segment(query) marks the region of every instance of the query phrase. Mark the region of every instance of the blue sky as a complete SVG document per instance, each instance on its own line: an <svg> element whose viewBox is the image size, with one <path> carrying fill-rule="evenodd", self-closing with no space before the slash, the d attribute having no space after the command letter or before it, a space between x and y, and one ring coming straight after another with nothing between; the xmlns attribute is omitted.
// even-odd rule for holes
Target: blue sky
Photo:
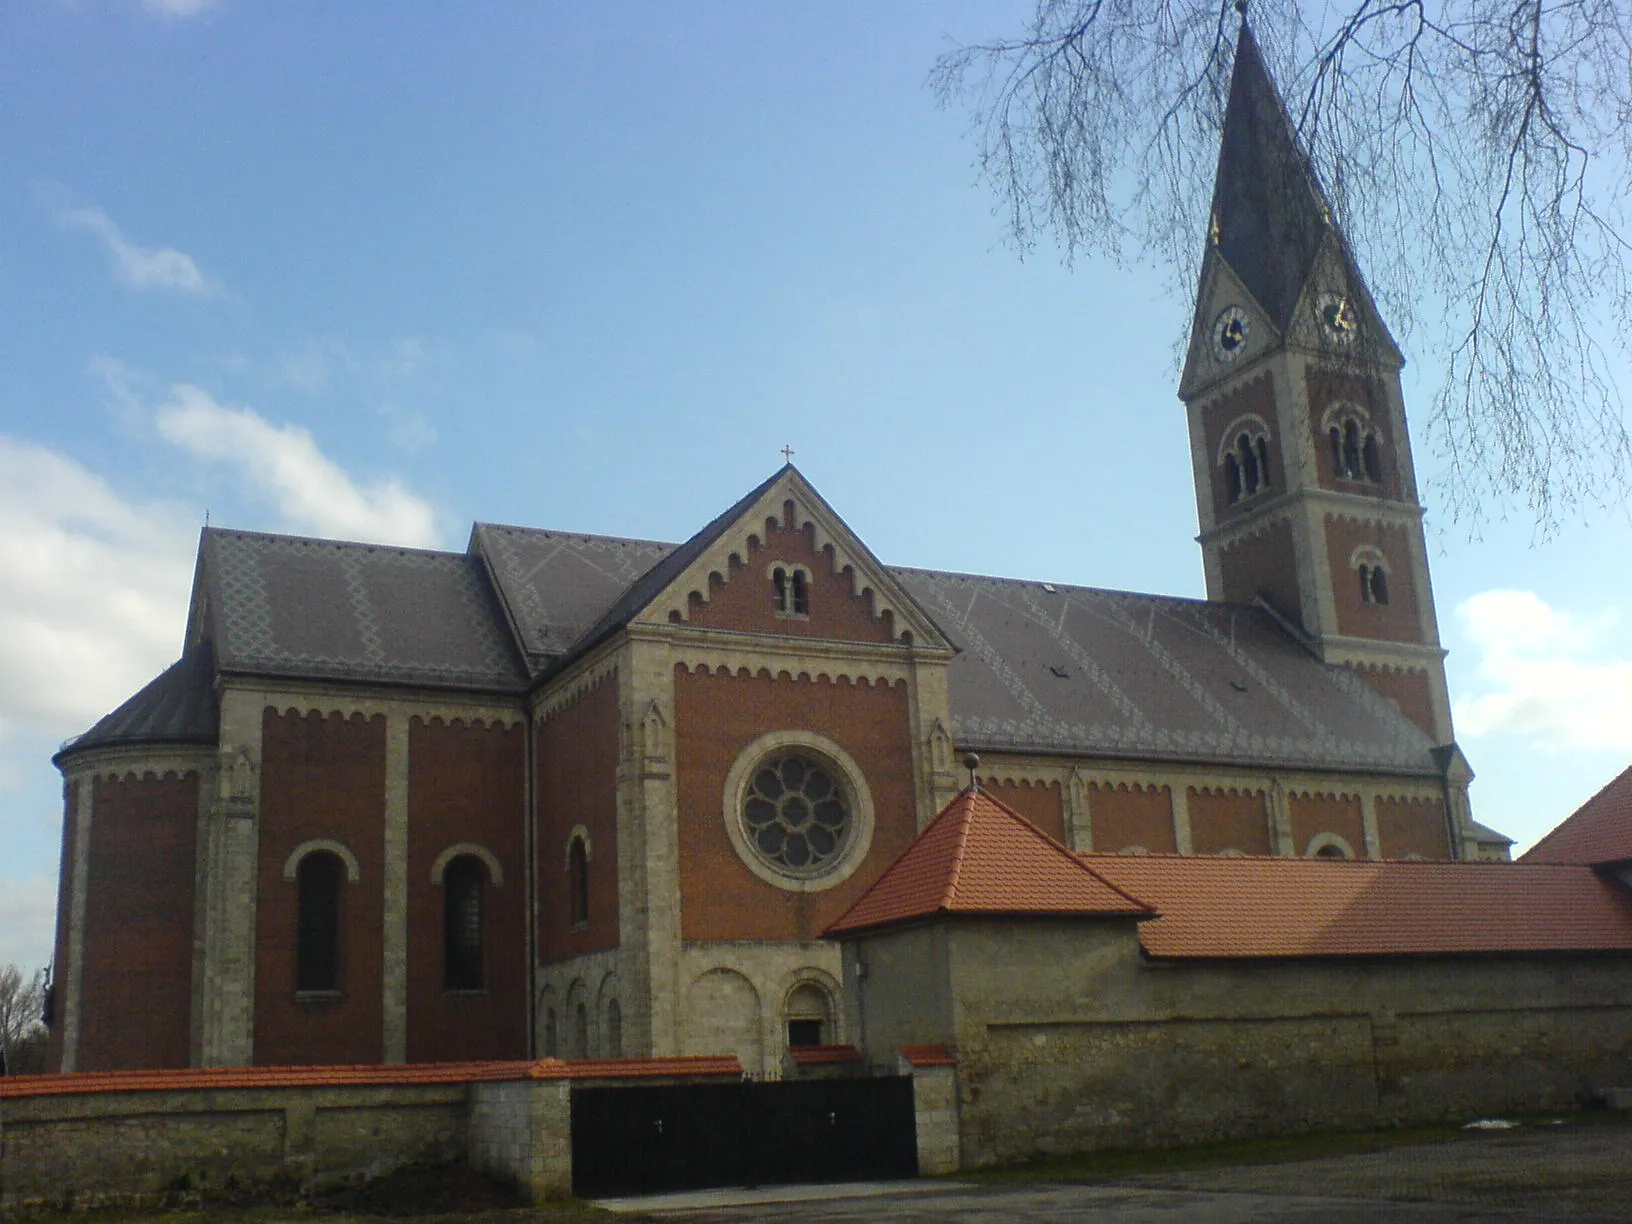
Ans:
<svg viewBox="0 0 1632 1224"><path fill-rule="evenodd" d="M1018 31L1028 4L824 0L823 4L311 4L255 0L41 0L0 10L0 319L0 880L0 959L40 965L50 953L61 792L49 755L176 657L200 523L462 548L474 519L673 540L684 538L777 466L782 445L885 561L1199 597L1202 583L1184 418L1174 393L1188 291L1164 270L1014 255L973 168L965 114L937 110L923 78L946 42ZM1476 771L1475 815L1528 844L1632 760L1632 530L1624 511L1574 520L1542 545L1523 516L1483 523L1479 539L1437 513L1434 454L1418 429L1435 587L1461 741ZM1434 390L1434 365L1413 351L1406 398L1420 428Z"/></svg>

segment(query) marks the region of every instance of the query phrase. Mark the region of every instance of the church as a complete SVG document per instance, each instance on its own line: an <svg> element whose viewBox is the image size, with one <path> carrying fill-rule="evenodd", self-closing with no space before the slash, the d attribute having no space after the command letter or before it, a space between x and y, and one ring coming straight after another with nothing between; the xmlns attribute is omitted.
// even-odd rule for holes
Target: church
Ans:
<svg viewBox="0 0 1632 1224"><path fill-rule="evenodd" d="M1163 863L1241 880L1276 860L1501 860L1510 842L1471 818L1470 769L1455 741L1395 347L1246 27L1242 27L1180 396L1187 417L1207 599L1194 600L886 565L796 467L783 466L678 545L477 522L462 553L204 529L181 653L176 663L56 755L66 795L49 1056L60 1071L734 1054L751 1073L774 1074L791 1049L863 1042L834 928L876 931L855 909L970 782L1001 807L968 826L1035 857L1032 836L1103 865L1126 922L1164 907Z"/></svg>

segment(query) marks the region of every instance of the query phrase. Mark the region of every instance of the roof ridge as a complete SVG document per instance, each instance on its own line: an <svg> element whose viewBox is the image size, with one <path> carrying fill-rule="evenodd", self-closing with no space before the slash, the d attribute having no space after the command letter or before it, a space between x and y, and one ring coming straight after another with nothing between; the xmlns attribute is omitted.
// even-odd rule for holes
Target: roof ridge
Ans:
<svg viewBox="0 0 1632 1224"><path fill-rule="evenodd" d="M468 554L462 551L319 536L300 535L286 532L274 532L207 526L203 530L204 539L226 538L257 539L293 543L328 545L339 548L421 554L463 560Z"/></svg>

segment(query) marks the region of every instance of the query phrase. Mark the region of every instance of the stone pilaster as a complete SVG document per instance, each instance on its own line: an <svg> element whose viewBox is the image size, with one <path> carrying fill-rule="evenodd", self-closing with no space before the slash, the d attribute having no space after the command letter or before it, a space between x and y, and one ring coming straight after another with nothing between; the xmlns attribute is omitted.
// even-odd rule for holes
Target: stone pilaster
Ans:
<svg viewBox="0 0 1632 1224"><path fill-rule="evenodd" d="M220 744L214 794L199 805L204 826L200 847L203 920L200 979L196 984L199 1023L198 1062L206 1067L247 1066L253 1062L254 988L262 717L263 701L257 694L228 691L222 693Z"/></svg>
<svg viewBox="0 0 1632 1224"><path fill-rule="evenodd" d="M85 916L88 892L87 881L90 842L93 822L94 776L84 774L70 783L77 788L69 905L68 948L68 974L64 984L63 1007L63 1034L60 1071L66 1073L78 1070L77 1064L82 1012Z"/></svg>
<svg viewBox="0 0 1632 1224"><path fill-rule="evenodd" d="M1193 847L1188 799L1190 790L1183 783L1170 786L1171 805L1176 851L1181 854L1189 854L1193 852Z"/></svg>
<svg viewBox="0 0 1632 1224"><path fill-rule="evenodd" d="M385 758L382 979L383 1053L385 1063L402 1063L407 1060L408 866L409 715L398 707L387 712Z"/></svg>

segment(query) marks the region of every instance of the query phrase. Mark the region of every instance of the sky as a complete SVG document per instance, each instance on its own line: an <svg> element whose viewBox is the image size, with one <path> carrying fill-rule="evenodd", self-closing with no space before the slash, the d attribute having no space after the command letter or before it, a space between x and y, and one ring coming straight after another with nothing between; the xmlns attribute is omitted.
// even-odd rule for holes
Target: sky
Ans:
<svg viewBox="0 0 1632 1224"><path fill-rule="evenodd" d="M924 80L936 56L957 42L1018 32L1030 6L996 0L534 4L255 0L37 0L0 7L0 830L0 960L40 967L50 956L61 823L61 782L49 755L177 658L201 524L462 550L474 520L681 541L782 463L781 447L884 562L1195 597L1204 593L1177 359L1190 305L1167 270L1014 251L975 168L967 114L938 108ZM1435 452L1421 430L1436 382L1433 361L1413 360L1405 376L1458 737L1475 771L1474 815L1527 846L1632 761L1632 525L1624 510L1575 517L1544 542L1523 512L1452 524L1435 499Z"/></svg>

